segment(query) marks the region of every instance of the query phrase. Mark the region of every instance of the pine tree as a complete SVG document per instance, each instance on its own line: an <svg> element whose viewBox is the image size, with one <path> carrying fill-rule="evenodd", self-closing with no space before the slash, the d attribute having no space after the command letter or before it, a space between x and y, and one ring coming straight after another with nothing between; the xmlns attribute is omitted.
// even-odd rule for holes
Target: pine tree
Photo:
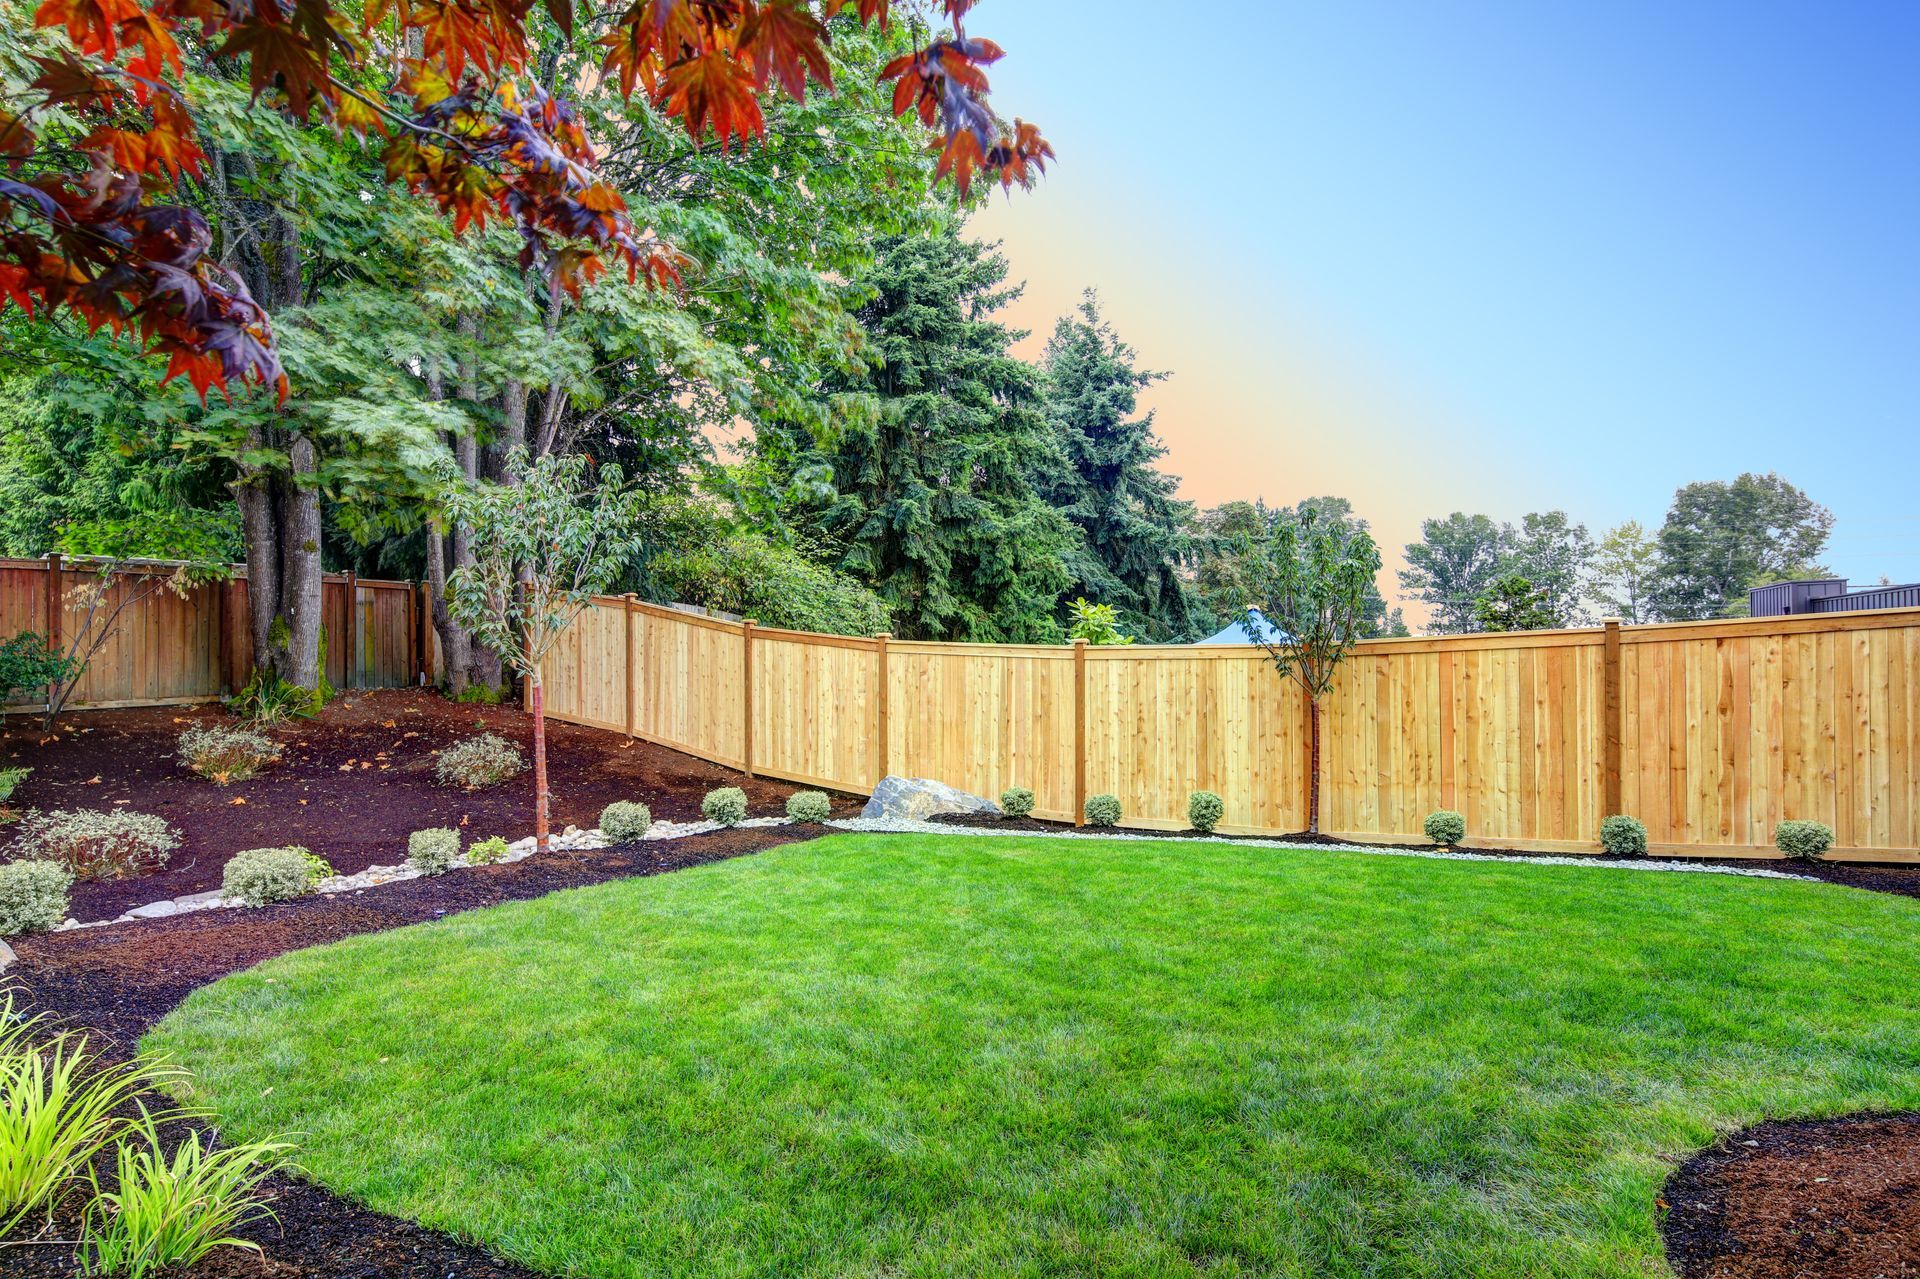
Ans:
<svg viewBox="0 0 1920 1279"><path fill-rule="evenodd" d="M1043 359L1048 417L1067 468L1039 477L1043 494L1081 531L1085 546L1067 565L1074 579L1067 593L1115 606L1125 627L1152 641L1192 638L1203 625L1188 587L1179 574L1179 565L1194 559L1194 506L1175 497L1179 480L1154 466L1167 450L1153 430L1154 413L1136 416L1138 393L1167 375L1138 369L1135 350L1119 340L1100 312L1096 294L1089 289L1076 312L1059 320Z"/></svg>

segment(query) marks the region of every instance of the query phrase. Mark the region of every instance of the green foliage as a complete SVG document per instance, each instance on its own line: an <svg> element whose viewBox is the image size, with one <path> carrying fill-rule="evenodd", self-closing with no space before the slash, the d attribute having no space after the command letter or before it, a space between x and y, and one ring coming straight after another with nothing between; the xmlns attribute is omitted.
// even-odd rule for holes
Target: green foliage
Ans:
<svg viewBox="0 0 1920 1279"><path fill-rule="evenodd" d="M1369 532L1316 506L1306 506L1291 518L1275 519L1256 534L1245 565L1242 591L1243 623L1272 660L1282 678L1294 678L1313 705L1317 723L1318 703L1331 689L1338 667L1361 637L1360 624L1381 561Z"/></svg>
<svg viewBox="0 0 1920 1279"><path fill-rule="evenodd" d="M435 762L435 777L441 785L458 787L471 791L495 786L525 771L527 765L523 754L518 746L490 732L481 734L441 751Z"/></svg>
<svg viewBox="0 0 1920 1279"><path fill-rule="evenodd" d="M1095 646L1131 645L1134 641L1133 636L1121 633L1118 628L1118 618L1113 606L1105 603L1093 604L1083 597L1075 600L1068 606L1069 618L1068 639L1082 639Z"/></svg>
<svg viewBox="0 0 1920 1279"><path fill-rule="evenodd" d="M9 767L0 767L0 806L4 806L10 800L17 789L34 770L30 767L22 766L11 766Z"/></svg>
<svg viewBox="0 0 1920 1279"><path fill-rule="evenodd" d="M1657 538L1660 558L1659 583L1653 593L1653 608L1665 620L1692 620L1745 609L1747 588L1765 581L1827 576L1817 562L1825 550L1834 515L1779 475L1746 473L1730 483L1708 482L1689 484L1678 490Z"/></svg>
<svg viewBox="0 0 1920 1279"><path fill-rule="evenodd" d="M1603 535L1593 557L1590 590L1606 615L1619 617L1626 624L1639 624L1653 620L1652 597L1659 574L1659 547L1637 521L1628 520Z"/></svg>
<svg viewBox="0 0 1920 1279"><path fill-rule="evenodd" d="M818 791L799 791L788 797L786 808L787 816L791 822L806 824L824 824L831 816L831 805L828 796Z"/></svg>
<svg viewBox="0 0 1920 1279"><path fill-rule="evenodd" d="M600 828L608 840L617 843L638 839L644 836L652 825L652 817L649 809L645 804L629 801L616 801L604 807L599 820Z"/></svg>
<svg viewBox="0 0 1920 1279"><path fill-rule="evenodd" d="M316 881L311 863L313 856L305 847L286 846L245 850L234 854L223 868L222 889L224 894L256 907L274 902L290 900L308 894Z"/></svg>
<svg viewBox="0 0 1920 1279"><path fill-rule="evenodd" d="M252 723L267 726L280 725L296 718L311 718L321 712L332 691L326 686L309 690L263 670L256 670L245 686L224 703L231 712Z"/></svg>
<svg viewBox="0 0 1920 1279"><path fill-rule="evenodd" d="M181 842L177 830L163 818L125 808L107 810L54 810L30 813L19 823L13 848L15 858L57 862L81 880L113 880L160 871Z"/></svg>
<svg viewBox="0 0 1920 1279"><path fill-rule="evenodd" d="M280 746L265 735L251 730L212 724L194 724L181 733L177 745L178 759L195 774L222 785L251 778L268 764L278 760L282 753Z"/></svg>
<svg viewBox="0 0 1920 1279"><path fill-rule="evenodd" d="M715 788L702 799L702 813L707 820L725 827L735 827L747 817L748 801L744 791L737 787Z"/></svg>
<svg viewBox="0 0 1920 1279"><path fill-rule="evenodd" d="M458 832L450 828L429 828L416 831L409 835L407 865L426 876L434 876L446 872L460 852L460 838Z"/></svg>
<svg viewBox="0 0 1920 1279"><path fill-rule="evenodd" d="M1522 575L1510 574L1498 578L1474 604L1474 616L1477 629L1488 632L1509 632L1546 629L1555 626L1557 620L1548 603L1547 594Z"/></svg>
<svg viewBox="0 0 1920 1279"><path fill-rule="evenodd" d="M1433 843L1445 847L1454 847L1464 840L1466 833L1466 823L1463 814L1452 810L1437 810L1427 816L1422 826L1427 839Z"/></svg>
<svg viewBox="0 0 1920 1279"><path fill-rule="evenodd" d="M69 907L68 892L74 877L66 867L56 862L26 859L0 863L0 939L53 929L66 919Z"/></svg>
<svg viewBox="0 0 1920 1279"><path fill-rule="evenodd" d="M1003 815L1010 818L1023 818L1031 815L1036 803L1035 793L1027 787L1008 787L1000 796L1000 805Z"/></svg>
<svg viewBox="0 0 1920 1279"><path fill-rule="evenodd" d="M1303 499L1297 506L1270 508L1263 502L1233 501L1208 510L1200 515L1200 548L1194 587L1212 626L1243 619L1241 613L1272 530L1284 523L1297 523L1305 511L1313 510L1318 518L1353 532L1371 534L1368 522L1353 515L1349 499L1325 496ZM1363 639L1408 634L1401 608L1389 609L1375 581L1368 584L1360 604L1358 626Z"/></svg>
<svg viewBox="0 0 1920 1279"><path fill-rule="evenodd" d="M22 631L0 643L0 708L23 693L30 695L24 700L45 701L45 689L51 684L63 684L77 677L79 662L50 647L45 637L32 631Z"/></svg>
<svg viewBox="0 0 1920 1279"><path fill-rule="evenodd" d="M1197 791L1190 794L1188 812L1190 826L1194 829L1209 833L1213 832L1224 813L1224 803L1220 796L1210 791Z"/></svg>
<svg viewBox="0 0 1920 1279"><path fill-rule="evenodd" d="M665 552L652 560L648 568L663 597L753 619L770 626L840 635L874 635L892 630L892 615L885 599L851 576L810 561L797 550L751 532L726 536L713 543Z"/></svg>
<svg viewBox="0 0 1920 1279"><path fill-rule="evenodd" d="M1810 820L1784 820L1775 826L1775 843L1778 850L1789 858L1806 861L1818 860L1835 842L1835 832L1826 823Z"/></svg>
<svg viewBox="0 0 1920 1279"><path fill-rule="evenodd" d="M335 876L336 872L332 865L323 858L302 848L306 869L306 888L310 893L323 881Z"/></svg>
<svg viewBox="0 0 1920 1279"><path fill-rule="evenodd" d="M1444 520L1428 519L1422 523L1422 540L1405 547L1408 567L1399 572L1400 587L1406 594L1427 604L1430 609L1429 632L1436 634L1467 633L1477 628L1474 603L1490 589L1503 570L1505 551L1503 531L1490 517L1455 512Z"/></svg>
<svg viewBox="0 0 1920 1279"><path fill-rule="evenodd" d="M1648 835L1645 824L1630 815L1612 815L1602 821L1599 832L1599 840L1605 853L1610 856L1625 858L1646 856L1648 849Z"/></svg>
<svg viewBox="0 0 1920 1279"><path fill-rule="evenodd" d="M496 706L502 704L506 697L506 690L498 686L476 681L468 684L452 700L458 704L473 705Z"/></svg>
<svg viewBox="0 0 1920 1279"><path fill-rule="evenodd" d="M1582 603L1589 579L1595 549L1585 525L1572 522L1564 511L1525 514L1519 527L1504 526L1502 532L1503 551L1502 576L1523 576L1540 596L1538 607L1549 620L1537 627L1503 629L1534 629L1580 626L1589 620Z"/></svg>
<svg viewBox="0 0 1920 1279"><path fill-rule="evenodd" d="M496 864L505 858L510 851L510 845L504 837L494 836L474 842L467 848L466 859L469 866L476 866Z"/></svg>
<svg viewBox="0 0 1920 1279"><path fill-rule="evenodd" d="M1083 815L1088 825L1098 827L1113 827L1121 821L1123 814L1122 807L1118 798L1110 794L1099 794L1088 798L1085 803Z"/></svg>

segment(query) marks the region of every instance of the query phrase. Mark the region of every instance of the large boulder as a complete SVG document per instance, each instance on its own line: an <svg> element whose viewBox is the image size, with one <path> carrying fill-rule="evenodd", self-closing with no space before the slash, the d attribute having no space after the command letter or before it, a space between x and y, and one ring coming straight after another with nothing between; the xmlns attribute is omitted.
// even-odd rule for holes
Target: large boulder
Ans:
<svg viewBox="0 0 1920 1279"><path fill-rule="evenodd" d="M923 820L938 814L955 813L999 813L998 805L986 798L965 792L935 780L889 775L880 782L862 811L862 816L868 818Z"/></svg>

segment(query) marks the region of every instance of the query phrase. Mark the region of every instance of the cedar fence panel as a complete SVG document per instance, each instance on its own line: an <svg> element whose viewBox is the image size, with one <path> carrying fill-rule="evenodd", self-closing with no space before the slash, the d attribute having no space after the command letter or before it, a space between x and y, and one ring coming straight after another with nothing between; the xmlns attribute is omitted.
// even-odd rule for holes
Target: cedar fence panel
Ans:
<svg viewBox="0 0 1920 1279"><path fill-rule="evenodd" d="M1351 839L1419 842L1424 816L1442 806L1463 812L1473 843L1596 852L1599 821L1614 811L1639 816L1658 850L1771 857L1773 825L1786 818L1816 818L1835 826L1838 858L1920 862L1920 609L1362 643L1322 709L1322 829ZM1283 835L1306 825L1308 723L1304 698L1257 652L1234 648L969 645L810 635L693 615L625 598L598 599L550 655L545 671L549 714L653 740L731 767L860 794L888 773L933 777L989 797L1014 784L1033 788L1040 816L1074 818L1088 794L1118 795L1130 828L1184 829L1189 791L1211 789L1225 800L1224 831Z"/></svg>

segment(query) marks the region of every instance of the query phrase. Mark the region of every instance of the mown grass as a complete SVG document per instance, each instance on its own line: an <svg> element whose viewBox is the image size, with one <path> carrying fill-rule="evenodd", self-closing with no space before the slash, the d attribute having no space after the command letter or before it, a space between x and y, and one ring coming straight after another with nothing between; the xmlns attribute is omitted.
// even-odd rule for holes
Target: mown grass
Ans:
<svg viewBox="0 0 1920 1279"><path fill-rule="evenodd" d="M613 883L286 956L196 993L148 1041L188 1065L237 1138L303 1131L301 1162L321 1181L381 1209L454 1231L553 1274L592 1276L1150 1275L1637 1276L1664 1274L1655 1197L1674 1158L1758 1118L1920 1105L1920 908L1910 901L1805 883L1180 844L843 835L661 877Z"/></svg>

